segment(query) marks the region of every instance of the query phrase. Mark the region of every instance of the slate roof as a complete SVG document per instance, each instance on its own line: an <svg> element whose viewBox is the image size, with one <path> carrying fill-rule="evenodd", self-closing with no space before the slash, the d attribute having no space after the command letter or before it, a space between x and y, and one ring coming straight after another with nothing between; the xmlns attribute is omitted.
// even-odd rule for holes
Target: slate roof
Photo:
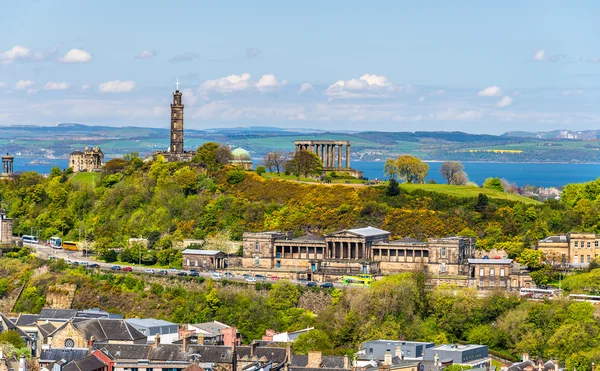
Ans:
<svg viewBox="0 0 600 371"><path fill-rule="evenodd" d="M66 364L62 367L62 371L92 371L105 368L107 365L101 360L93 355L91 355L80 359L74 360Z"/></svg>
<svg viewBox="0 0 600 371"><path fill-rule="evenodd" d="M36 314L19 314L19 315L16 320L15 325L18 326L35 326L36 322L38 319L38 315Z"/></svg>
<svg viewBox="0 0 600 371"><path fill-rule="evenodd" d="M217 250L210 250L190 249L184 249L182 253L184 256L185 254L192 255L193 255L214 256L220 254L222 254L222 252Z"/></svg>
<svg viewBox="0 0 600 371"><path fill-rule="evenodd" d="M158 347L151 347L149 354L147 358L154 361L188 361L189 359L186 353L184 353L181 345L167 344L162 344Z"/></svg>
<svg viewBox="0 0 600 371"><path fill-rule="evenodd" d="M188 352L191 353L200 354L201 358L200 359L202 363L232 363L233 361L232 348L228 346L216 346L196 345L192 345L188 347ZM238 349L236 347L236 352Z"/></svg>
<svg viewBox="0 0 600 371"><path fill-rule="evenodd" d="M231 327L227 325L216 321L212 321L214 322L209 322L194 324L192 326L209 333L214 336L222 335L221 334L221 330L230 328Z"/></svg>
<svg viewBox="0 0 600 371"><path fill-rule="evenodd" d="M51 323L44 323L46 324L38 325L38 327L44 338L47 337L55 331L56 331L57 328Z"/></svg>
<svg viewBox="0 0 600 371"><path fill-rule="evenodd" d="M471 264L510 264L513 262L512 259L468 259L468 263Z"/></svg>
<svg viewBox="0 0 600 371"><path fill-rule="evenodd" d="M92 319L74 323L75 327L84 333L85 337L89 340L93 336L95 341L104 342L111 340L124 341L133 341L147 338L147 336L143 334L125 321L120 319Z"/></svg>
<svg viewBox="0 0 600 371"><path fill-rule="evenodd" d="M74 309L57 309L45 308L41 310L38 320L68 320L74 318L77 314L78 310Z"/></svg>
<svg viewBox="0 0 600 371"><path fill-rule="evenodd" d="M389 242L390 244L397 243L424 243L424 241L421 241L413 238L407 237L403 237L403 238L395 240Z"/></svg>
<svg viewBox="0 0 600 371"><path fill-rule="evenodd" d="M138 326L142 327L151 328L167 326L172 326L177 325L177 324L163 320L151 318L142 318L144 319L136 318L132 318L130 319L126 319L125 321L130 324L134 326Z"/></svg>
<svg viewBox="0 0 600 371"><path fill-rule="evenodd" d="M323 356L321 363L323 367L321 368L338 369L343 369L344 365L344 356ZM308 363L308 355L293 355L292 357L291 366L293 367L305 369Z"/></svg>
<svg viewBox="0 0 600 371"><path fill-rule="evenodd" d="M276 363L283 363L286 359L286 349L279 347L256 347L254 351L254 355L260 359L263 358L271 362ZM251 350L251 346L240 346L236 348L236 353L238 357L250 359Z"/></svg>
<svg viewBox="0 0 600 371"><path fill-rule="evenodd" d="M5 316L4 314L0 313L0 315L5 323L7 327L7 330L13 330L17 332L22 338L30 339L29 335L27 335L24 331L17 327L13 321Z"/></svg>
<svg viewBox="0 0 600 371"><path fill-rule="evenodd" d="M536 368L536 364L539 362L544 362L541 360L536 361L538 362L531 360L515 363L508 367L506 371L522 371L527 367L532 367ZM555 365L550 359L543 364L544 368L545 371L554 371L555 369Z"/></svg>
<svg viewBox="0 0 600 371"><path fill-rule="evenodd" d="M385 235L389 235L391 233L390 232L376 228L369 226L370 227L351 229L349 229L346 231L366 237L375 236Z"/></svg>
<svg viewBox="0 0 600 371"><path fill-rule="evenodd" d="M152 345L140 344L95 344L92 349L97 349L109 357L110 359L115 360L119 359L124 360L132 360L147 359L149 353Z"/></svg>
<svg viewBox="0 0 600 371"><path fill-rule="evenodd" d="M88 355L88 349L86 348L78 349L80 348L55 348L51 349L45 349L41 351L39 358L40 362L46 363L55 362L62 360L69 362L73 360L83 358Z"/></svg>
<svg viewBox="0 0 600 371"><path fill-rule="evenodd" d="M546 238L539 241L540 242L549 242L560 243L560 242L564 243L568 242L567 238L568 237L563 235L559 235L557 236L550 236Z"/></svg>

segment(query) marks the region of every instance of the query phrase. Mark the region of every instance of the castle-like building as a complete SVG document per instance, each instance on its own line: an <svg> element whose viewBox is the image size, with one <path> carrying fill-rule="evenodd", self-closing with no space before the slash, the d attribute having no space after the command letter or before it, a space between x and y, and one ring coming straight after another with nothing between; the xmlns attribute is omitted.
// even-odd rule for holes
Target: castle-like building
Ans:
<svg viewBox="0 0 600 371"><path fill-rule="evenodd" d="M182 103L182 92L180 92L178 88L179 83L178 81L176 90L173 94L173 102L171 105L171 117L170 140L170 144L167 151L157 151L153 152L153 158L156 159L160 155L168 162L183 162L190 161L196 153L195 151L185 151L184 146L184 106Z"/></svg>
<svg viewBox="0 0 600 371"><path fill-rule="evenodd" d="M74 173L81 172L95 172L102 171L104 166L104 155L100 148L96 146L90 150L89 147L85 147L85 151L75 151L70 154L69 161L69 166L73 171Z"/></svg>

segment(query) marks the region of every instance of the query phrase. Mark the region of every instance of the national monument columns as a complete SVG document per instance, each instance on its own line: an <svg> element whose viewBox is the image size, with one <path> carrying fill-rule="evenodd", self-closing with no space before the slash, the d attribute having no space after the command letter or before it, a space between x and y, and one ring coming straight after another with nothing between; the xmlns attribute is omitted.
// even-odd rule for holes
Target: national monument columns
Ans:
<svg viewBox="0 0 600 371"><path fill-rule="evenodd" d="M342 170L347 169L351 169L350 164L350 141L339 141L325 140L323 141L311 140L305 141L295 141L294 143L296 152L302 150L310 151L318 156L322 161L324 169L337 169ZM346 161L344 167L343 160L343 148L345 145L345 157Z"/></svg>

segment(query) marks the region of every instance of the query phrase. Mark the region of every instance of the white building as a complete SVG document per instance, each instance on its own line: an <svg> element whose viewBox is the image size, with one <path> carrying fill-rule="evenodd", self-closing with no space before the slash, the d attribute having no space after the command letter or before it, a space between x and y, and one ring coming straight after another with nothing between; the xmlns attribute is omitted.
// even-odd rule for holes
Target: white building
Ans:
<svg viewBox="0 0 600 371"><path fill-rule="evenodd" d="M124 320L143 334L147 336L148 343L154 343L157 333L160 338L160 344L171 344L178 339L178 325L174 323L163 320L153 319L154 318L140 319L133 318Z"/></svg>

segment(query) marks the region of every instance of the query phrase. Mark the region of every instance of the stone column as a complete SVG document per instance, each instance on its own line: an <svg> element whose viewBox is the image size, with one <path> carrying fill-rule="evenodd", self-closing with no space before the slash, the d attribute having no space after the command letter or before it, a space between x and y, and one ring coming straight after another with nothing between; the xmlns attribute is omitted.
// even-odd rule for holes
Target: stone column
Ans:
<svg viewBox="0 0 600 371"><path fill-rule="evenodd" d="M325 155L324 157L325 152L325 148L324 144L320 144L320 152L321 150L320 158L322 162L323 166L326 166L324 165L325 163Z"/></svg>
<svg viewBox="0 0 600 371"><path fill-rule="evenodd" d="M351 168L350 161L350 143L346 144L346 168Z"/></svg>
<svg viewBox="0 0 600 371"><path fill-rule="evenodd" d="M338 145L338 168L342 168L342 144Z"/></svg>
<svg viewBox="0 0 600 371"><path fill-rule="evenodd" d="M329 144L325 144L325 154L324 163L324 167L328 167L329 166L329 162L330 146Z"/></svg>
<svg viewBox="0 0 600 371"><path fill-rule="evenodd" d="M330 147L330 154L329 163L329 167L334 167L335 155L335 144L331 144Z"/></svg>

